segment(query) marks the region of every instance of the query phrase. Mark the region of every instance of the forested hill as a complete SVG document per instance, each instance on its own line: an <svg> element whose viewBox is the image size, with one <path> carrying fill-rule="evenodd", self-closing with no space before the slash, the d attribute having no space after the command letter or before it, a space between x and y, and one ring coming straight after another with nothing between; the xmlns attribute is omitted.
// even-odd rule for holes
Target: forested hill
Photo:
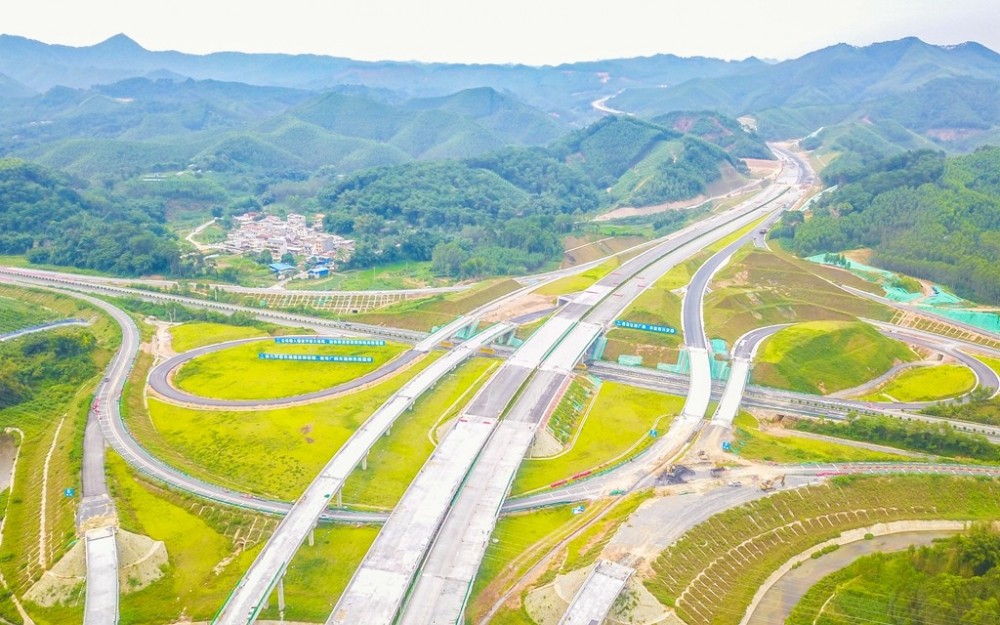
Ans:
<svg viewBox="0 0 1000 625"><path fill-rule="evenodd" d="M162 208L146 205L132 204L86 194L59 175L40 166L13 159L0 159L0 254L26 254L32 262L73 266L108 271L122 275L140 275L178 270L179 256L176 242L164 226Z"/></svg>
<svg viewBox="0 0 1000 625"><path fill-rule="evenodd" d="M399 260L433 260L437 273L466 277L493 274L518 274L536 270L561 255L560 236L569 232L582 215L613 204L645 205L691 198L705 192L708 185L722 176L721 168L744 172L747 166L723 150L696 137L628 117L608 117L545 148L508 148L471 159L403 164L371 169L339 179L321 194L320 203L327 216L327 228L358 241L352 265L362 267Z"/></svg>
<svg viewBox="0 0 1000 625"><path fill-rule="evenodd" d="M802 213L788 213L774 235L789 237L788 245L797 253L804 255L871 247L873 265L941 283L954 289L959 295L981 302L1000 303L1000 148L982 148L971 154L947 159L943 153L923 150L871 162L841 172L836 180L826 182L840 184L835 192L823 196L814 209L812 217L802 222Z"/></svg>

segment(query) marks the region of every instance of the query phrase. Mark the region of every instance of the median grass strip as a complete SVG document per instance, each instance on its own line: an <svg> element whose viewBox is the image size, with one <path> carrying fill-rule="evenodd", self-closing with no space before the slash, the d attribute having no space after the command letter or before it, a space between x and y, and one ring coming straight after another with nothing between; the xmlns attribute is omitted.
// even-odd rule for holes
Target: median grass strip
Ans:
<svg viewBox="0 0 1000 625"><path fill-rule="evenodd" d="M284 578L286 607L283 620L290 621L321 623L325 621L379 532L379 526L354 524L348 525L336 524L318 527L315 531L314 545L303 544L291 560ZM274 591L269 603L270 607L262 612L261 619L275 621L279 619L276 591Z"/></svg>
<svg viewBox="0 0 1000 625"><path fill-rule="evenodd" d="M582 292L589 288L600 279L606 276L619 267L622 261L617 257L613 257L603 263L578 274L564 277L554 281L537 289L533 293L540 295L551 296Z"/></svg>
<svg viewBox="0 0 1000 625"><path fill-rule="evenodd" d="M734 422L733 451L742 458L781 463L833 462L876 462L907 461L912 459L899 455L865 449L844 444L789 435L776 435L761 431L757 419L748 413L741 411Z"/></svg>
<svg viewBox="0 0 1000 625"><path fill-rule="evenodd" d="M895 363L915 360L918 356L904 344L886 337L864 322L816 321L782 329L763 343L751 379L757 384L808 393L825 394L859 385L888 371Z"/></svg>
<svg viewBox="0 0 1000 625"><path fill-rule="evenodd" d="M399 374L374 386L330 400L280 409L256 411L210 411L190 409L152 399L148 401L149 419L158 436L152 442L167 448L162 457L182 470L212 482L222 484L234 489L289 500L296 498L356 428L405 383L440 355L433 352ZM154 445L150 450L160 455ZM132 415L133 419L141 419L141 415Z"/></svg>
<svg viewBox="0 0 1000 625"><path fill-rule="evenodd" d="M198 396L222 399L264 399L288 397L329 388L348 381L375 370L404 351L407 346L390 342L381 347L363 346L275 344L272 340L239 345L200 356L183 365L175 374L174 381L178 388ZM259 352L279 354L308 354L350 356L372 356L373 363L287 361L258 359Z"/></svg>
<svg viewBox="0 0 1000 625"><path fill-rule="evenodd" d="M172 346L175 351L182 352L209 345L240 339L267 336L267 332L259 328L248 326L237 326L207 322L189 322L170 328Z"/></svg>
<svg viewBox="0 0 1000 625"><path fill-rule="evenodd" d="M355 468L342 489L345 504L368 508L392 509L435 448L432 438L433 431L438 425L457 415L487 379L488 375L497 365L498 361L485 358L473 358L442 379L437 386L418 399L411 411L406 413L394 424L390 435L382 437L370 451L366 469Z"/></svg>
<svg viewBox="0 0 1000 625"><path fill-rule="evenodd" d="M664 605L674 607L678 616L689 625L734 625L739 622L757 590L767 577L794 556L847 530L898 520L923 519L1000 520L1000 481L992 479L921 475L917 476L855 476L834 478L826 484L785 491L723 512L696 526L658 556L652 564L651 574L643 580L648 590Z"/></svg>
<svg viewBox="0 0 1000 625"><path fill-rule="evenodd" d="M545 487L555 482L570 478L582 472L596 470L635 455L653 442L650 431L654 427L665 433L671 420L682 408L683 398L605 381L584 422L577 438L570 448L563 453L549 458L524 460L512 486L512 493L521 494Z"/></svg>

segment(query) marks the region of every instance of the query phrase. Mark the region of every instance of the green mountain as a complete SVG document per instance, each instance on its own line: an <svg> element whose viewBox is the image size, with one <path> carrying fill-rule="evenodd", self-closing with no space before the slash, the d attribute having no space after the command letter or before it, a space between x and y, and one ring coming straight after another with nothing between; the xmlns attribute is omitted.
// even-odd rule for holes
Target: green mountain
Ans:
<svg viewBox="0 0 1000 625"><path fill-rule="evenodd" d="M319 94L298 90L209 81L136 78L83 90L60 87L32 97L0 101L0 153L26 157L92 179L122 178L147 171L181 170L191 163L202 169L270 171L312 170L324 167L343 172L419 159L464 158L493 151L505 146L544 143L566 132L566 125L506 94L483 88L439 98L404 101L384 92L360 87ZM85 145L92 147L91 154L80 149Z"/></svg>
<svg viewBox="0 0 1000 625"><path fill-rule="evenodd" d="M941 152L917 151L865 163L828 180L839 185L835 192L824 195L814 209L811 218L803 220L800 212L786 216L774 236L789 237L788 245L797 253L804 255L871 247L873 265L945 284L964 297L983 302L1000 303L1000 248L996 236L1000 225L1000 148L982 148L969 155L947 158Z"/></svg>
<svg viewBox="0 0 1000 625"><path fill-rule="evenodd" d="M696 137L631 117L609 116L585 129L573 133L555 143L551 148L554 154L585 173L598 188L608 189L610 198L617 203L644 206L691 198L704 192L708 184L722 177L720 167L728 165L738 172L747 173L746 165L720 148Z"/></svg>
<svg viewBox="0 0 1000 625"><path fill-rule="evenodd" d="M746 129L737 120L713 111L677 111L653 118L653 123L684 133L693 135L703 140L720 147L733 156L740 158L774 159L774 155L764 140L754 132Z"/></svg>
<svg viewBox="0 0 1000 625"><path fill-rule="evenodd" d="M163 212L154 206L144 206L127 202L119 198L110 199L84 193L58 174L36 165L13 159L0 159L0 254L25 254L34 262L66 265L110 271L122 275L138 275L178 270L179 258L177 245L163 223Z"/></svg>

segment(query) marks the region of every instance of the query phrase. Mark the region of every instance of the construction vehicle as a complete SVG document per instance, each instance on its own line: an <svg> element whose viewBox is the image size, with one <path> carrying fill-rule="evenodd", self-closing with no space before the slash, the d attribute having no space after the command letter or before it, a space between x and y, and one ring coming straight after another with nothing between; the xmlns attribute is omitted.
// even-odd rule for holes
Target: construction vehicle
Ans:
<svg viewBox="0 0 1000 625"><path fill-rule="evenodd" d="M780 487L784 487L785 483L785 476L784 474L777 478L769 479L761 482L759 486L761 491L767 492Z"/></svg>

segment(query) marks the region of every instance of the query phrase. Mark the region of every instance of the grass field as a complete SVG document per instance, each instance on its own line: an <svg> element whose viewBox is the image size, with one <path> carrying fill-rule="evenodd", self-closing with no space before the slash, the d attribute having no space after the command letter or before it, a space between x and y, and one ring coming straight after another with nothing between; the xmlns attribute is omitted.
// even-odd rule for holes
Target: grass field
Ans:
<svg viewBox="0 0 1000 625"><path fill-rule="evenodd" d="M375 370L407 349L403 344L387 343L384 347L359 346L276 344L272 341L260 341L236 346L200 356L183 365L175 374L174 382L178 388L199 396L224 399L263 399L288 397L333 387ZM259 360L258 352L282 354L311 354L373 357L374 361L369 363L309 362Z"/></svg>
<svg viewBox="0 0 1000 625"><path fill-rule="evenodd" d="M267 332L258 328L247 326L235 326L223 324L206 322L189 322L170 328L173 349L178 352L183 352L209 345L246 338L267 336Z"/></svg>
<svg viewBox="0 0 1000 625"><path fill-rule="evenodd" d="M512 486L512 493L521 494L547 486L556 481L568 478L583 471L596 469L605 463L637 453L652 441L649 432L654 426L664 432L671 420L682 408L683 398L605 381L582 426L576 440L566 452L550 458L524 460Z"/></svg>
<svg viewBox="0 0 1000 625"><path fill-rule="evenodd" d="M378 534L380 527L371 525L336 525L321 526L315 530L315 541L313 546L305 544L298 550L289 565L285 579L285 620L319 623L327 619L354 572ZM270 608L261 612L261 619L279 621L276 591L271 595Z"/></svg>
<svg viewBox="0 0 1000 625"><path fill-rule="evenodd" d="M781 463L829 462L885 462L910 460L904 456L874 451L848 445L802 437L775 435L760 431L758 421L748 413L742 411L734 421L733 445L741 458Z"/></svg>
<svg viewBox="0 0 1000 625"><path fill-rule="evenodd" d="M875 392L862 398L871 401L929 401L957 397L971 391L976 385L976 376L967 366L955 364L913 368L904 370Z"/></svg>
<svg viewBox="0 0 1000 625"><path fill-rule="evenodd" d="M495 368L499 361L483 358L473 358L448 375L431 391L418 400L411 411L405 413L393 427L390 435L382 437L370 451L366 470L355 469L343 487L343 497L345 504L361 507L390 509L395 505L434 449L436 444L430 439L435 426L455 416L487 379L487 373Z"/></svg>
<svg viewBox="0 0 1000 625"><path fill-rule="evenodd" d="M689 625L734 625L739 622L756 591L767 577L792 557L847 530L889 521L915 519L1000 519L1000 480L942 476L854 476L833 479L830 483L785 491L723 512L696 526L660 554L652 564L652 575L643 581L648 589L663 605L675 607L678 616Z"/></svg>
<svg viewBox="0 0 1000 625"><path fill-rule="evenodd" d="M185 408L149 399L149 424L136 429L147 448L186 472L235 489L288 500L295 499L356 428L394 392L436 358L438 354L430 354L404 372L370 388L326 401L281 409L262 411L202 411ZM143 420L140 404L128 418L141 424Z"/></svg>
<svg viewBox="0 0 1000 625"><path fill-rule="evenodd" d="M915 360L918 356L902 343L886 338L869 325L862 322L819 321L800 324L781 330L765 341L760 350L757 363L753 369L752 380L757 384L815 394L825 394L856 386L875 378L889 370L895 363Z"/></svg>
<svg viewBox="0 0 1000 625"><path fill-rule="evenodd" d="M754 328L773 324L828 320L850 321L860 317L888 321L893 314L887 307L849 294L830 283L828 278L859 288L867 285L864 281L849 274L803 261L775 248L775 253L749 248L742 249L714 278L711 291L705 301L706 330L709 336L722 338L731 344L740 336Z"/></svg>

